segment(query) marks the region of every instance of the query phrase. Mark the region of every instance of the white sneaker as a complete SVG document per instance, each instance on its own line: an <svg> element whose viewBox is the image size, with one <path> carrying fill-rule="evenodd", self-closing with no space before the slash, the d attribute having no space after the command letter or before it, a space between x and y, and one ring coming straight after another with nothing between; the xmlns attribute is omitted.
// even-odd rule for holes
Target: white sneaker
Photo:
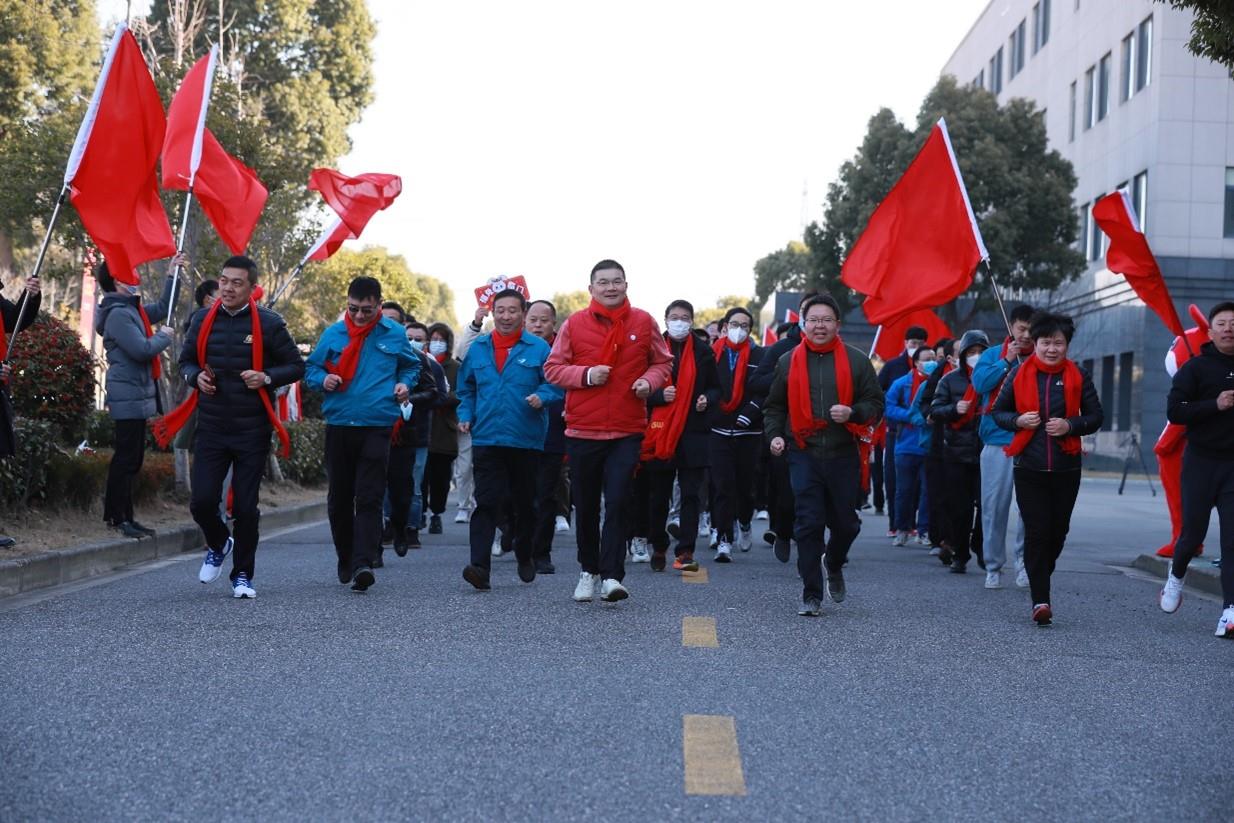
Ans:
<svg viewBox="0 0 1234 823"><path fill-rule="evenodd" d="M1215 635L1219 637L1234 637L1234 606L1230 606L1225 608L1218 623Z"/></svg>
<svg viewBox="0 0 1234 823"><path fill-rule="evenodd" d="M921 547L930 547L931 543L929 538L924 534L919 533L915 540L916 544Z"/></svg>
<svg viewBox="0 0 1234 823"><path fill-rule="evenodd" d="M892 547L903 547L907 545L909 537L908 531L899 530L896 534L892 541Z"/></svg>
<svg viewBox="0 0 1234 823"><path fill-rule="evenodd" d="M600 576L582 572L572 598L578 602L587 602L593 599L596 586L600 583Z"/></svg>
<svg viewBox="0 0 1234 823"><path fill-rule="evenodd" d="M210 583L217 579L221 574L223 562L233 549L233 539L229 537L220 552L207 548L206 554L199 572L199 581L203 583Z"/></svg>
<svg viewBox="0 0 1234 823"><path fill-rule="evenodd" d="M929 552L929 556L933 557L937 557L941 555L941 547L931 547Z"/></svg>
<svg viewBox="0 0 1234 823"><path fill-rule="evenodd" d="M769 516L767 510L759 510L755 512L753 519L759 521L765 521L769 520Z"/></svg>
<svg viewBox="0 0 1234 823"><path fill-rule="evenodd" d="M710 512L701 512L699 519L699 529L700 533L705 533L711 530Z"/></svg>
<svg viewBox="0 0 1234 823"><path fill-rule="evenodd" d="M1023 561L1017 561L1016 566L1017 570L1016 581L1016 586L1019 588L1027 588L1030 584L1026 569L1024 565Z"/></svg>
<svg viewBox="0 0 1234 823"><path fill-rule="evenodd" d="M646 539L642 537L636 537L632 539L629 553L631 563L649 563L651 558L649 553Z"/></svg>
<svg viewBox="0 0 1234 823"><path fill-rule="evenodd" d="M1159 595L1159 604L1162 611L1171 614L1177 611L1181 604L1184 585L1184 580L1176 577L1169 570L1164 586Z"/></svg>
<svg viewBox="0 0 1234 823"><path fill-rule="evenodd" d="M601 586L601 600L608 602L616 602L627 598L630 595L620 582L614 579L603 579Z"/></svg>
<svg viewBox="0 0 1234 823"><path fill-rule="evenodd" d="M554 529L556 533L565 533L570 531L570 524L564 516L558 515L555 519L555 527Z"/></svg>
<svg viewBox="0 0 1234 823"><path fill-rule="evenodd" d="M239 573L236 578L232 581L233 589L233 598L241 599L244 598L255 598L257 594L246 573Z"/></svg>
<svg viewBox="0 0 1234 823"><path fill-rule="evenodd" d="M716 529L709 529L709 548L713 549L717 547L719 541L718 532Z"/></svg>
<svg viewBox="0 0 1234 823"><path fill-rule="evenodd" d="M726 541L719 541L717 547L717 551L713 562L720 563L727 563L731 562L732 545Z"/></svg>
<svg viewBox="0 0 1234 823"><path fill-rule="evenodd" d="M469 523L470 517L470 511L463 509L459 509L456 514L454 521L457 524L462 524Z"/></svg>
<svg viewBox="0 0 1234 823"><path fill-rule="evenodd" d="M985 589L1002 589L1001 571L987 571L985 583Z"/></svg>
<svg viewBox="0 0 1234 823"><path fill-rule="evenodd" d="M741 552L749 552L752 547L752 528L742 528L739 526L737 532L737 545Z"/></svg>
<svg viewBox="0 0 1234 823"><path fill-rule="evenodd" d="M503 556L502 543L502 534L500 529L495 531L494 538L491 547L491 556L496 558Z"/></svg>

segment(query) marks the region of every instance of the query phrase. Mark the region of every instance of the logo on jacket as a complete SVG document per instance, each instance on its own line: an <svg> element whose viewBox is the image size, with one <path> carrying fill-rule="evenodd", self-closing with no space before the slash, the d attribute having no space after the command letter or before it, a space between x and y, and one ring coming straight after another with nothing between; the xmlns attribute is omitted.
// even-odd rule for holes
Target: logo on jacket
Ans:
<svg viewBox="0 0 1234 823"><path fill-rule="evenodd" d="M244 338L243 343L251 345L253 341L251 333Z"/></svg>

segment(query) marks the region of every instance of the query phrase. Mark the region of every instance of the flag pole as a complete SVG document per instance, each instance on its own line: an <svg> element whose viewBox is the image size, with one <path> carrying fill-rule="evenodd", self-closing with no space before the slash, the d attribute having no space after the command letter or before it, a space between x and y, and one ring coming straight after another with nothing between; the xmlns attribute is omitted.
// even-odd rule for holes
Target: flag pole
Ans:
<svg viewBox="0 0 1234 823"><path fill-rule="evenodd" d="M296 280L312 257L323 245L327 244L336 231L342 224L341 218L336 217L333 221L324 227L318 237L306 252L289 277L278 289L265 306L272 309L281 296L285 293Z"/></svg>
<svg viewBox="0 0 1234 823"><path fill-rule="evenodd" d="M193 189L190 184L187 194L181 224L177 241L177 257L183 252L193 195ZM169 297L166 321L165 325L171 326L175 307L177 301L177 292L179 284L181 269L181 264L177 262L172 271L172 284Z"/></svg>
<svg viewBox="0 0 1234 823"><path fill-rule="evenodd" d="M992 271L990 267L988 258L983 258L979 264L979 268L984 268L984 272L990 283L1006 328L1010 338L1012 335L1011 326L1000 291Z"/></svg>
<svg viewBox="0 0 1234 823"><path fill-rule="evenodd" d="M279 299L298 277L304 268L308 259L306 255L293 270L290 276L279 288L269 301L266 307L272 310Z"/></svg>
<svg viewBox="0 0 1234 823"><path fill-rule="evenodd" d="M37 278L41 270L50 241L54 227L57 221L61 208L67 197L68 183L64 183L57 198L39 250L31 277ZM23 291L21 299L16 323L12 334L9 340L7 358L14 348L17 337L21 330L28 306L29 291Z"/></svg>
<svg viewBox="0 0 1234 823"><path fill-rule="evenodd" d="M871 346L868 358L873 358L880 337L883 329L882 323L876 329Z"/></svg>

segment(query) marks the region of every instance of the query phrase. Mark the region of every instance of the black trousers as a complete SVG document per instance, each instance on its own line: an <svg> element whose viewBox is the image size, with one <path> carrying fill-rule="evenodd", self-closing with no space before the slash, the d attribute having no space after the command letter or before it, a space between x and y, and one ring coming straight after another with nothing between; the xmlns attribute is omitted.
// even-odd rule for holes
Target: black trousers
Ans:
<svg viewBox="0 0 1234 823"><path fill-rule="evenodd" d="M229 536L233 539L231 580L242 572L253 580L256 550L259 539L259 492L270 449L269 431L264 438L251 433L221 434L205 431L199 427L195 434L191 472L192 491L190 509L210 548L221 550ZM223 485L229 468L232 472L231 487L234 497L232 507L233 522L230 532L220 513L219 502L224 492Z"/></svg>
<svg viewBox="0 0 1234 823"><path fill-rule="evenodd" d="M871 486L873 497L873 505L876 510L884 510L885 501L884 488L884 481L883 448L875 445L872 451L873 457L870 469Z"/></svg>
<svg viewBox="0 0 1234 823"><path fill-rule="evenodd" d="M471 565L488 570L491 566L491 547L498 525L505 523L507 530L514 529L513 548L520 563L531 559L537 467L540 452L534 450L493 446L472 445L472 456L476 506L471 515L470 528Z"/></svg>
<svg viewBox="0 0 1234 823"><path fill-rule="evenodd" d="M803 598L822 598L824 580L822 569L824 558L828 572L839 571L848 557L849 549L859 533L861 524L857 509L860 499L860 459L857 455L828 459L818 459L803 451L791 450L787 453L790 475L797 509L796 538L798 546L798 570L803 582Z"/></svg>
<svg viewBox="0 0 1234 823"><path fill-rule="evenodd" d="M441 515L446 509L448 496L453 475L453 467L456 456L429 452L427 458L425 474L425 481L428 491L428 509L432 514Z"/></svg>
<svg viewBox="0 0 1234 823"><path fill-rule="evenodd" d="M981 562L982 554L980 467L978 463L963 463L944 460L945 479L950 539L955 561L966 565L971 556L976 556Z"/></svg>
<svg viewBox="0 0 1234 823"><path fill-rule="evenodd" d="M115 448L108 471L104 502L104 520L113 525L133 520L133 487L144 461L146 419L115 420Z"/></svg>
<svg viewBox="0 0 1234 823"><path fill-rule="evenodd" d="M671 504L674 481L680 483L680 494L679 535L675 549L675 556L693 553L698 535L700 511L705 469L701 467L666 467L647 470L649 489L649 514L650 532L648 539L655 550L666 551L669 544L669 537L665 528Z"/></svg>
<svg viewBox="0 0 1234 823"><path fill-rule="evenodd" d="M1029 581L1033 604L1050 603L1050 579L1064 545L1081 480L1081 471L1037 471L1015 468L1013 473L1016 497L1025 525L1024 562Z"/></svg>
<svg viewBox="0 0 1234 823"><path fill-rule="evenodd" d="M710 475L714 494L712 512L712 525L717 531L719 540L731 543L734 538L734 519L744 527L750 527L754 506L754 488L758 454L764 439L758 435L726 436L712 432L710 438Z"/></svg>
<svg viewBox="0 0 1234 823"><path fill-rule="evenodd" d="M391 444L387 464L386 486L390 501L390 526L396 542L402 543L408 524L407 520L413 492L413 472L417 448L413 445L397 445ZM419 523L409 525L418 529Z"/></svg>
<svg viewBox="0 0 1234 823"><path fill-rule="evenodd" d="M1207 535L1212 509L1217 508L1220 527L1222 601L1226 607L1234 606L1234 461L1216 459L1199 454L1189 447L1184 450L1181 478L1182 516L1182 530L1174 548L1173 573L1177 578L1183 576L1196 551Z"/></svg>
<svg viewBox="0 0 1234 823"><path fill-rule="evenodd" d="M567 447L571 468L571 482L576 518L575 530L578 550L578 560L583 572L620 581L624 578L627 509L643 435L633 435L610 440L595 440L566 437ZM604 521L601 530L601 501L603 497Z"/></svg>
<svg viewBox="0 0 1234 823"><path fill-rule="evenodd" d="M945 465L942 458L927 455L925 464L927 493L929 508L929 536L932 546L938 547L943 545L944 541L951 543L948 525Z"/></svg>
<svg viewBox="0 0 1234 823"><path fill-rule="evenodd" d="M382 504L386 483L390 445L391 427L326 426L325 454L328 483L328 516L333 540L338 558L352 573L361 568L370 567L379 554L382 526Z"/></svg>
<svg viewBox="0 0 1234 823"><path fill-rule="evenodd" d="M889 524L894 524L896 520L895 512L896 488L895 454L896 434L892 428L892 424L888 423L883 460L883 480L885 491L885 508Z"/></svg>
<svg viewBox="0 0 1234 823"><path fill-rule="evenodd" d="M787 456L771 457L769 465L769 520L771 529L778 538L792 540L794 535L795 507ZM881 488L876 487L876 497L881 499ZM881 501L877 505L881 508Z"/></svg>
<svg viewBox="0 0 1234 823"><path fill-rule="evenodd" d="M560 487L565 470L564 454L548 452L537 453L535 491L535 515L532 542L532 553L535 560L550 560L552 544L555 532L555 520L560 512L559 505Z"/></svg>

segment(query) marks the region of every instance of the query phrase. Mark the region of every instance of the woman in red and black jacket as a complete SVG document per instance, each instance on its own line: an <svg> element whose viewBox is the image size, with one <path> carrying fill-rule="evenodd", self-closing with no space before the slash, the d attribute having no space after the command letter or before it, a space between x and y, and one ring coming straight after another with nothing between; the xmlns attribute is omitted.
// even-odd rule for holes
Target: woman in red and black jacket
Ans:
<svg viewBox="0 0 1234 823"><path fill-rule="evenodd" d="M1030 320L1030 334L1034 342L1034 354L1009 372L990 412L997 426L1017 433L1005 451L1014 458L1014 478L1016 497L1025 525L1024 560L1033 600L1032 619L1042 626L1051 623L1050 580L1067 535L1081 480L1081 437L1099 431L1104 414L1090 375L1066 357L1075 325L1069 317L1040 312Z"/></svg>

